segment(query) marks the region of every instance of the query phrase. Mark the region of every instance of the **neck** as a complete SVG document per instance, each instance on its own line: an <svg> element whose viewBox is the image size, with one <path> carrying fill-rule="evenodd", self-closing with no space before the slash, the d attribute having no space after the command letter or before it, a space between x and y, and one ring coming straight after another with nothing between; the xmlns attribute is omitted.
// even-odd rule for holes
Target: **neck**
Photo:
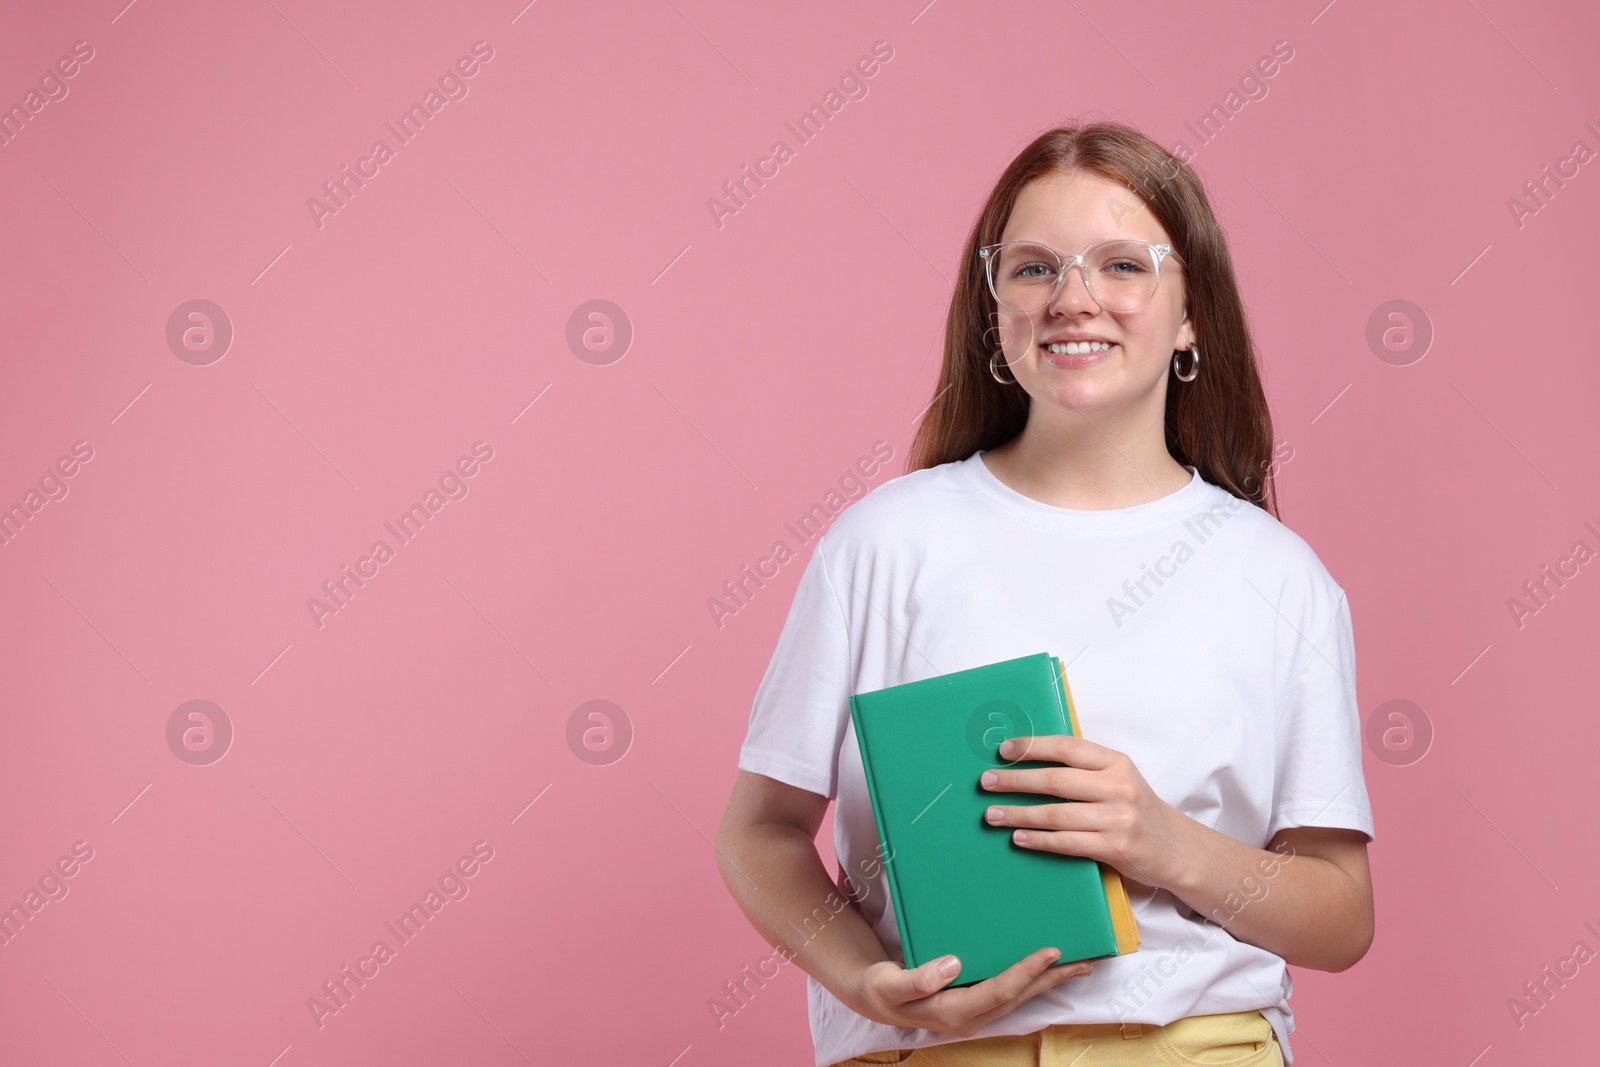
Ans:
<svg viewBox="0 0 1600 1067"><path fill-rule="evenodd" d="M1103 510L1130 507L1156 500L1180 489L1191 480L1191 473L1174 459L1165 446L1163 430L1132 432L1125 426L1069 412L1056 419L1039 419L1035 410L1020 435L1009 442L985 453L981 460L1004 483L1027 496L1058 507L1080 510Z"/></svg>

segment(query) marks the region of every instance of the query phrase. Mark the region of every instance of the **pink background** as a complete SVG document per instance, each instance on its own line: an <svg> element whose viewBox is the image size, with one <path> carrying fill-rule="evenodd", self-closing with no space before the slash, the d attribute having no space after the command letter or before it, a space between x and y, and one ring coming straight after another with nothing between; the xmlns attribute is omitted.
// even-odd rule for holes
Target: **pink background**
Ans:
<svg viewBox="0 0 1600 1067"><path fill-rule="evenodd" d="M81 39L94 55L0 152L5 212L0 507L19 503L79 440L94 453L0 552L4 704L0 905L16 904L80 840L94 853L0 953L0 1062L34 1064L811 1064L802 973L788 967L719 1028L707 1004L770 950L730 899L711 850L750 707L802 567L794 563L719 629L706 605L882 439L898 476L933 382L960 243L1001 167L1037 132L1068 117L1123 119L1170 147L1186 142L1231 240L1287 462L1279 473L1284 520L1312 544L1353 603L1363 717L1392 699L1414 701L1435 733L1425 756L1369 749L1378 934L1369 956L1344 975L1296 970L1299 1063L1548 1063L1590 1048L1600 975L1587 966L1519 1029L1506 1002L1600 924L1594 833L1600 565L1588 564L1519 629L1506 601L1581 540L1600 550L1593 315L1600 164L1590 162L1519 226L1507 203L1580 140L1600 150L1595 14L1589 5L1294 3L760 5L723 3L179 4L110 1L7 14L0 31L0 103L18 102ZM494 850L467 887L320 1029L307 1004L479 840ZM306 205L479 40L494 50L466 87L319 229ZM320 628L306 606L480 440L494 450L455 499ZM179 760L165 733L175 708L197 698L220 706L235 734L224 758L204 766ZM218 304L235 331L223 358L195 366L167 345L168 318L196 298ZM1394 366L1368 346L1368 320L1397 298L1418 304L1435 335L1423 359ZM880 40L894 55L809 145L785 130ZM1280 40L1294 55L1203 147L1189 128ZM589 700L613 701L633 732L594 766L569 741L569 720ZM594 299L619 306L633 341L584 361L568 343L568 320ZM706 202L782 137L796 156L720 228Z"/></svg>

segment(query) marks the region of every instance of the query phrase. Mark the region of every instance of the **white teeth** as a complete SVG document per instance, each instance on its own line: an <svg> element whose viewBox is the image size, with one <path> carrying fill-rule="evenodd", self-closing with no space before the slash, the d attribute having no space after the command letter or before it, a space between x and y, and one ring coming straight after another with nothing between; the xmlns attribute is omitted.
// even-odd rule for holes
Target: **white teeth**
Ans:
<svg viewBox="0 0 1600 1067"><path fill-rule="evenodd" d="M1048 351L1059 354L1076 355L1108 350L1112 346L1105 342L1068 342L1066 343L1053 343L1045 346Z"/></svg>

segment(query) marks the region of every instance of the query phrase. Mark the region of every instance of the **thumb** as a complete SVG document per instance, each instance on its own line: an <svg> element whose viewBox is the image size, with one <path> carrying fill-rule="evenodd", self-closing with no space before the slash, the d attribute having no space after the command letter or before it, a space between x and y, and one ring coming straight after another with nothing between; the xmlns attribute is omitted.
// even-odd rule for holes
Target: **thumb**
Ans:
<svg viewBox="0 0 1600 1067"><path fill-rule="evenodd" d="M924 997L932 994L945 987L960 974L962 966L958 956L946 955L927 962L905 973L910 979L912 997Z"/></svg>

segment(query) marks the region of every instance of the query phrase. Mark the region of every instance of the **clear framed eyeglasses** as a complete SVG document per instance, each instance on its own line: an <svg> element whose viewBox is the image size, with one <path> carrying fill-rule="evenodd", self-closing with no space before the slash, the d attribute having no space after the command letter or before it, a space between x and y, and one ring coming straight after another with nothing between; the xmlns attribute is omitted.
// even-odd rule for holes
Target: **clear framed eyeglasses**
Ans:
<svg viewBox="0 0 1600 1067"><path fill-rule="evenodd" d="M1168 257L1183 263L1170 245L1134 239L1115 239L1090 247L1078 255L1066 256L1042 242L1019 240L979 248L992 294L1005 311L1030 313L1056 300L1068 271L1076 264L1094 301L1109 311L1124 312L1136 310L1151 301L1160 283L1162 261Z"/></svg>

